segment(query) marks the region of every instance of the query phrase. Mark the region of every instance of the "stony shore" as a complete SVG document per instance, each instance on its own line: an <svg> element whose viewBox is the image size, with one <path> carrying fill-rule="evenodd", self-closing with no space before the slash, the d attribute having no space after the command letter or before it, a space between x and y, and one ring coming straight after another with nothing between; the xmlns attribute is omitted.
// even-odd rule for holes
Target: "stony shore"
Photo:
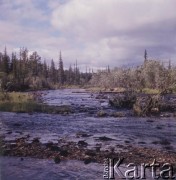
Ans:
<svg viewBox="0 0 176 180"><path fill-rule="evenodd" d="M13 142L5 142L1 137L0 151L1 149L1 155L6 156L14 156L21 157L21 160L23 160L23 157L29 157L45 159L54 159L55 163L59 163L63 160L82 160L86 164L93 162L103 163L105 158L124 158L124 163L131 163L131 162L139 164L144 163L152 163L155 158L157 162L164 163L172 163L175 167L176 159L176 152L164 152L159 150L142 147L135 147L130 145L125 147L125 146L120 145L116 147L121 148L125 150L117 153L114 148L107 150L101 150L101 147L96 146L96 147L92 149L88 148L88 144L85 141L71 142L66 141L63 139L58 140L58 143L49 142L43 145L36 137L31 143L27 143L28 137L24 138L20 138L15 140L17 141Z"/></svg>

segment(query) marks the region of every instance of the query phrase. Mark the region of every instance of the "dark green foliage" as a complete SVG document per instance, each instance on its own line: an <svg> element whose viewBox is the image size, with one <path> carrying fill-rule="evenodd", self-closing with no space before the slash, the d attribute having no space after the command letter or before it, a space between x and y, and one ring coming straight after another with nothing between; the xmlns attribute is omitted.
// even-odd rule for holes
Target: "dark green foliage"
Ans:
<svg viewBox="0 0 176 180"><path fill-rule="evenodd" d="M55 66L55 64L52 58L51 62L50 73L50 79L55 85L57 82L57 72Z"/></svg>
<svg viewBox="0 0 176 180"><path fill-rule="evenodd" d="M0 53L0 68L1 72L3 72L7 74L9 73L10 69L10 58L7 53L6 48L5 47L4 53Z"/></svg>
<svg viewBox="0 0 176 180"><path fill-rule="evenodd" d="M64 75L64 71L62 57L61 53L60 51L59 63L59 67L58 71L59 75L58 76L59 80L59 84L63 85L65 80Z"/></svg>
<svg viewBox="0 0 176 180"><path fill-rule="evenodd" d="M115 98L109 100L109 104L114 107L119 108L132 108L134 104L136 101L137 96L136 95L134 92L130 91L125 91L123 95L115 97Z"/></svg>
<svg viewBox="0 0 176 180"><path fill-rule="evenodd" d="M60 54L58 67L57 69L56 65L53 59L49 67L44 59L43 63L41 58L36 51L29 55L27 48L20 48L19 55L12 53L11 58L7 53L6 47L3 53L0 52L0 81L1 89L8 91L21 91L32 90L51 89L63 86L72 85L83 85L89 81L91 76L85 75L87 73L80 73L79 69L76 62L76 66L73 70L71 66L70 66L69 70L64 70L64 67L61 52ZM7 85L10 81L11 86L7 88Z"/></svg>
<svg viewBox="0 0 176 180"><path fill-rule="evenodd" d="M147 50L145 50L144 55L144 60L146 61L148 57L147 52Z"/></svg>

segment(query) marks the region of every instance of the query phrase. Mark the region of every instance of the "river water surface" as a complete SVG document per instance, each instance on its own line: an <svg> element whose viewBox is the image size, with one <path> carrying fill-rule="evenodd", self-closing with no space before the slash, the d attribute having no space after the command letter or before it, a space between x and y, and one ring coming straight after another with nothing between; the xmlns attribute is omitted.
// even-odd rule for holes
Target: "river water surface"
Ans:
<svg viewBox="0 0 176 180"><path fill-rule="evenodd" d="M40 142L45 143L49 141L56 142L61 138L67 141L73 141L77 142L84 139L88 144L88 148L95 148L98 144L104 150L114 147L115 151L124 151L124 147L129 145L147 147L169 152L170 151L175 151L176 147L176 120L173 118L144 118L124 117L120 118L108 117L98 118L95 113L100 110L109 111L115 111L108 104L108 99L96 99L96 94L89 93L84 90L72 89L62 90L44 91L43 101L50 105L71 105L73 108L75 113L68 115L44 114L27 114L0 112L0 135L5 137L5 140L11 142L20 137L24 137L30 135L29 141L32 141L35 137L39 138ZM86 179L103 179L103 165L94 163L85 166L83 162L75 161L66 161L62 162L58 165L50 160L42 160L29 158L25 158L22 162L19 158L13 157L0 157L1 163L1 179L40 179L38 180L47 179ZM111 141L102 141L101 137L111 138ZM82 112L78 111L82 108L86 108L90 111ZM77 137L81 133L89 135L86 137Z"/></svg>

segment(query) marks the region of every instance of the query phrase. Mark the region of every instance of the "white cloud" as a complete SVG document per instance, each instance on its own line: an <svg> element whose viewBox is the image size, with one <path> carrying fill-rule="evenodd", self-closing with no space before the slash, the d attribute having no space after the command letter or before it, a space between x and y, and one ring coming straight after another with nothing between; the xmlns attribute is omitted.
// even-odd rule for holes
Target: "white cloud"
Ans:
<svg viewBox="0 0 176 180"><path fill-rule="evenodd" d="M2 12L2 16L7 20L12 22L10 23L19 22L22 20L26 20L26 21L30 20L34 20L43 21L47 20L47 18L43 11L36 7L32 0L2 0L0 8L0 9L3 13Z"/></svg>
<svg viewBox="0 0 176 180"><path fill-rule="evenodd" d="M81 36L95 39L94 38L98 36L102 37L103 36L109 36L113 35L113 32L119 32L128 30L132 30L142 26L146 24L153 23L162 20L166 20L172 18L176 18L175 8L176 2L171 0L166 1L164 0L154 0L156 1L150 0L88 0L90 1L84 0L73 0L55 9L52 15L52 21L53 26L66 33L70 33L74 34L78 36L78 38Z"/></svg>
<svg viewBox="0 0 176 180"><path fill-rule="evenodd" d="M174 28L176 28L176 12L175 14L176 1L172 0L99 0L49 0L42 3L42 0L38 1L32 0L0 0L0 11L5 13L0 14L0 50L6 45L9 50L25 46L32 50L38 51L41 56L47 59L54 58L57 62L60 49L63 53L63 58L66 65L73 64L77 58L80 66L91 66L95 67L102 66L116 66L124 64L143 61L143 53L144 49L149 49L149 55L159 58L172 58L176 57L175 52L176 45Z"/></svg>
<svg viewBox="0 0 176 180"><path fill-rule="evenodd" d="M164 0L115 0L72 0L67 3L60 6L53 11L51 22L54 27L60 31L67 37L74 37L75 40L81 44L84 44L84 50L79 52L84 59L91 60L91 65L105 64L109 63L115 65L121 64L122 61L130 62L130 58L135 59L135 52L136 54L136 60L142 59L143 55L141 50L150 47L159 47L161 42L168 46L169 38L166 42L162 42L163 37L169 28L161 33L161 37L157 34L164 26L164 22L176 20L175 6L176 8L176 2L171 0L166 1Z"/></svg>
<svg viewBox="0 0 176 180"><path fill-rule="evenodd" d="M54 9L60 6L61 4L61 2L54 0L48 0L48 5L50 9Z"/></svg>

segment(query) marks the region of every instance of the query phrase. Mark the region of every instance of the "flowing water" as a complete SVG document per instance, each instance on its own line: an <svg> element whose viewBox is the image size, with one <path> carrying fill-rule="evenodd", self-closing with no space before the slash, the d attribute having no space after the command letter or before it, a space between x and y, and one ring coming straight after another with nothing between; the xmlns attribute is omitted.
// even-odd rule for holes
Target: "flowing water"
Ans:
<svg viewBox="0 0 176 180"><path fill-rule="evenodd" d="M44 102L50 105L71 105L76 113L68 115L44 114L28 114L14 113L0 112L0 135L4 137L6 141L13 142L16 138L30 136L29 141L32 141L35 137L39 138L42 143L47 143L48 141L57 142L61 138L67 141L73 141L77 142L84 139L88 144L88 148L95 148L99 143L104 151L105 150L114 147L116 151L124 151L124 147L130 145L137 146L150 147L169 152L170 151L175 151L176 147L176 120L173 118L142 118L126 117L118 118L108 117L100 118L96 117L96 112L100 110L108 111L113 111L115 110L108 106L108 99L96 99L94 94L89 93L84 90L72 89L63 90L43 91L43 98ZM40 180L45 179L86 179L102 179L103 171L103 165L94 163L88 165L84 165L83 162L75 161L64 161L58 165L51 161L28 158L25 158L23 162L17 158L1 157L1 169L2 179L35 179L35 177ZM84 107L89 110L83 113L78 110ZM102 141L101 137L111 138L111 141ZM89 135L85 137L77 137L81 133Z"/></svg>

